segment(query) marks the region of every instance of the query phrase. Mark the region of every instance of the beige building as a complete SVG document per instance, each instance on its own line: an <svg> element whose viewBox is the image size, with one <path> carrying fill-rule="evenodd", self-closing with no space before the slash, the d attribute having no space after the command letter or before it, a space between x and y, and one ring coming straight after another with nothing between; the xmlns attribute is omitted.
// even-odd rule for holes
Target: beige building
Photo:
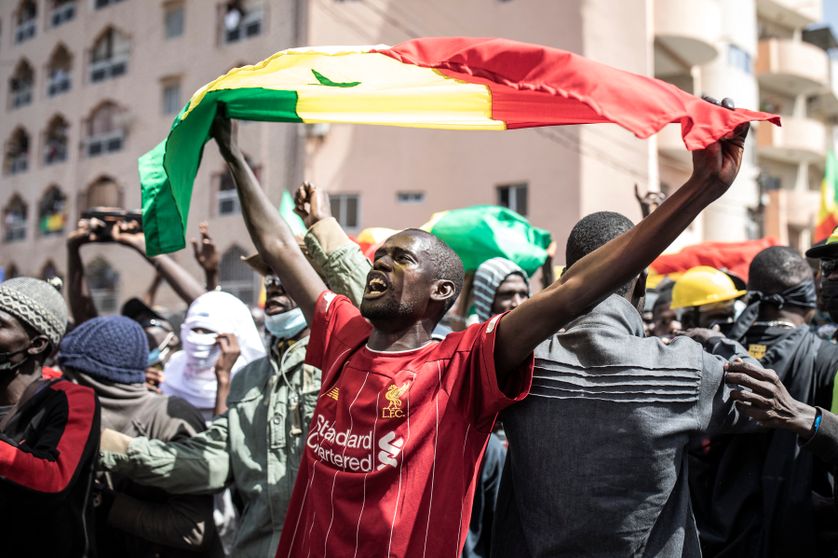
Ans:
<svg viewBox="0 0 838 558"><path fill-rule="evenodd" d="M732 2L708 0L656 2L656 75L696 94L705 93L718 97L731 96L739 105L779 113L783 118L782 128L761 124L750 138L747 157L736 183L728 194L704 213L699 237L708 240L737 240L766 235L805 251L812 243L811 233L816 220L826 152L833 147L832 124L838 106L831 62L827 50L835 45L831 30L803 31L820 21L822 5L819 0L739 0ZM674 130L668 129L659 136L661 188L677 183L689 172L689 157L681 148Z"/></svg>
<svg viewBox="0 0 838 558"><path fill-rule="evenodd" d="M0 1L0 136L5 146L0 189L3 225L0 261L8 276L16 273L38 275L63 274L66 267L65 237L84 209L93 206L141 207L136 158L162 140L174 117L194 90L231 68L262 59L277 50L300 44L293 0L286 0L248 6L241 18L229 17L226 3L203 0L166 1L132 0L4 0ZM197 233L198 222L207 219L224 258L224 286L249 300L255 299L257 286L252 273L237 260L241 254L252 250L238 208L232 185L214 145L208 145L198 178L190 219L190 232ZM134 251L111 244L86 245L81 252L101 311L113 312L123 300L146 291L154 272ZM273 198L278 198L282 187L296 178L297 129L249 122L241 127L241 142ZM160 293L160 302L175 306L180 301L167 288ZM175 257L199 275L189 251Z"/></svg>
<svg viewBox="0 0 838 558"><path fill-rule="evenodd" d="M804 247L812 220L813 191L822 176L828 120L838 107L825 50L804 41L803 28L821 18L819 0L459 0L231 0L0 0L0 135L6 147L0 179L0 206L3 212L0 263L8 274L60 275L65 269L65 234L85 208L96 205L140 206L136 158L163 138L175 114L196 88L236 65L255 62L280 49L302 44L393 44L412 37L436 35L500 36L563 48L630 71L660 77L692 92L734 97L740 107L775 108L786 117L781 132L762 125L751 141L749 159L734 188L679 240L680 245L707 239L736 240L768 233ZM639 140L615 126L601 125L501 132L460 132L338 125L307 126L249 123L240 126L243 146L273 200L304 176L332 191L333 212L352 233L369 226L400 227L421 225L434 211L481 203L506 204L553 233L560 245L579 216L607 208L640 218L633 188L673 190L687 178L691 163L674 125L650 140ZM251 302L258 291L253 275L237 261L240 254L251 250L232 185L215 147L209 144L197 177L189 228L206 219L224 256L223 285ZM113 311L122 300L146 290L153 269L123 247L100 244L85 247L83 255L102 310ZM159 301L172 307L179 304L173 292L164 290ZM175 256L197 274L190 253Z"/></svg>

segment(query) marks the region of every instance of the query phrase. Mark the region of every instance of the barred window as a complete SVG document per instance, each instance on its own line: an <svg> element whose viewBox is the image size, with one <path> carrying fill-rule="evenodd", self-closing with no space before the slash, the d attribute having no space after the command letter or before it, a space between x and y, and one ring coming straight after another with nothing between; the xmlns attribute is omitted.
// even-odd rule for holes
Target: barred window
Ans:
<svg viewBox="0 0 838 558"><path fill-rule="evenodd" d="M98 311L103 314L112 314L116 312L118 308L119 274L104 258L99 256L86 266L86 276L91 296Z"/></svg>
<svg viewBox="0 0 838 558"><path fill-rule="evenodd" d="M13 242L25 240L26 237L28 206L18 194L14 194L4 210L4 238L5 242Z"/></svg>
<svg viewBox="0 0 838 558"><path fill-rule="evenodd" d="M28 105L32 103L34 90L34 71L31 65L25 60L21 60L17 65L9 81L9 109L16 109Z"/></svg>
<svg viewBox="0 0 838 558"><path fill-rule="evenodd" d="M255 272L240 259L247 254L239 247L234 245L223 254L220 263L219 280L222 290L234 295L247 305L255 304L258 291L258 278Z"/></svg>
<svg viewBox="0 0 838 558"><path fill-rule="evenodd" d="M18 174L27 171L29 164L30 142L30 137L24 128L18 127L12 133L10 139L6 142L3 169L5 174L10 175Z"/></svg>

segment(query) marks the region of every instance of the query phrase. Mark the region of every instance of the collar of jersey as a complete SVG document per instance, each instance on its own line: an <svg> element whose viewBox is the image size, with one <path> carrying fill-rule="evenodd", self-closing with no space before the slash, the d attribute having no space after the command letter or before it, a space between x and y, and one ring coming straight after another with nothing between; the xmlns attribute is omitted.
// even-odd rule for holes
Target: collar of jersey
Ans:
<svg viewBox="0 0 838 558"><path fill-rule="evenodd" d="M402 355L420 351L435 343L438 343L439 341L432 339L426 343L419 347L411 349L391 351L389 350L377 350L370 348L367 344L363 345L366 350L376 355L382 355L386 356L391 355Z"/></svg>

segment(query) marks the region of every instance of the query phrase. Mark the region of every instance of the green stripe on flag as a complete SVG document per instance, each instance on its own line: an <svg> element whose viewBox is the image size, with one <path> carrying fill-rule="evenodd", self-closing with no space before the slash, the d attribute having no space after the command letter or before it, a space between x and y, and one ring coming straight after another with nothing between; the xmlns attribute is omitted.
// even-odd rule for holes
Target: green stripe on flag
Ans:
<svg viewBox="0 0 838 558"><path fill-rule="evenodd" d="M146 239L147 254L151 256L176 251L185 247L185 235L194 181L219 103L225 104L228 116L234 119L282 122L302 122L296 111L297 95L295 91L253 88L211 91L181 121L181 116L186 108L176 118L166 139L139 159L138 164L142 193L143 226Z"/></svg>

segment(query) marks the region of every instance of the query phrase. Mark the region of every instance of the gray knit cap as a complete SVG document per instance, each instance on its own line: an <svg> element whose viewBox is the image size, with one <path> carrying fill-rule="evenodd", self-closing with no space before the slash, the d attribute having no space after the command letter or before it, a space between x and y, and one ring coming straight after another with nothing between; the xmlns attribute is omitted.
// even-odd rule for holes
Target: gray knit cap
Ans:
<svg viewBox="0 0 838 558"><path fill-rule="evenodd" d="M49 339L53 346L57 347L66 329L68 316L66 304L61 294L52 286L44 281L29 277L18 277L0 283L0 309L12 315Z"/></svg>
<svg viewBox="0 0 838 558"><path fill-rule="evenodd" d="M473 283L473 296L475 311L480 321L484 322L492 317L492 307L497 290L504 281L512 274L517 274L521 276L529 288L529 281L525 272L515 263L505 258L497 257L483 262L475 272Z"/></svg>

